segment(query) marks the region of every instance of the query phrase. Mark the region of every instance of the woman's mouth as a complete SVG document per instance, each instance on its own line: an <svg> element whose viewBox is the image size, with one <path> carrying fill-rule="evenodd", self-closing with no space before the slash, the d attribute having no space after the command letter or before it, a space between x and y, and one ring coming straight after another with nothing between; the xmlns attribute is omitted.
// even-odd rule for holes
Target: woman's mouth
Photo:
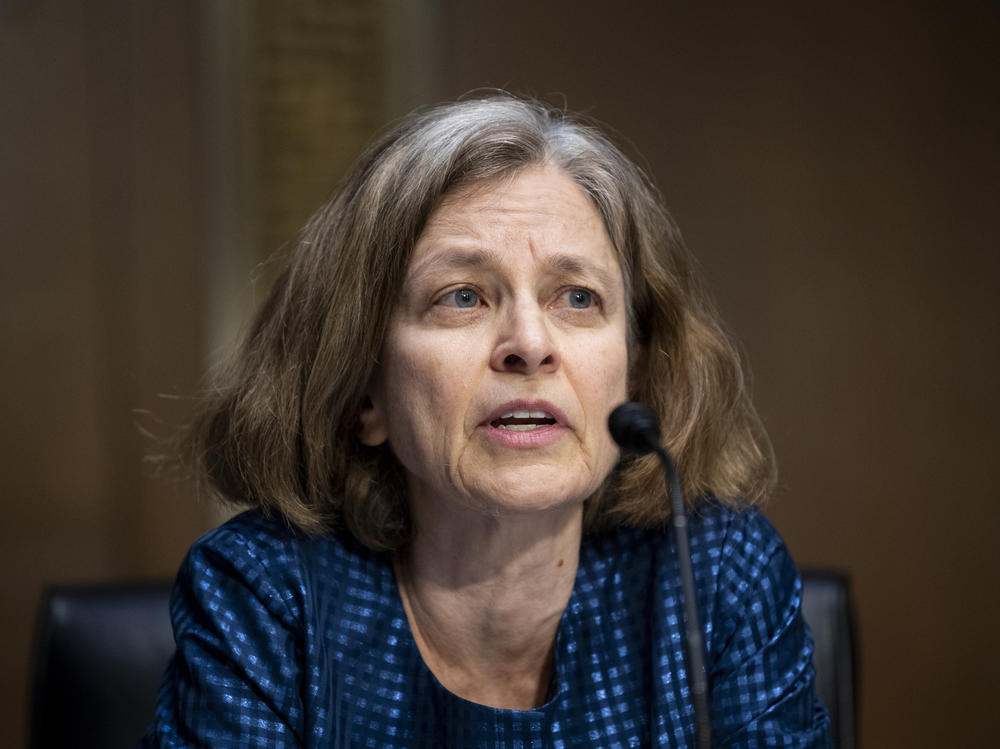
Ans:
<svg viewBox="0 0 1000 749"><path fill-rule="evenodd" d="M552 425L557 422L555 417L544 411L511 411L490 422L492 427L512 431L528 431Z"/></svg>
<svg viewBox="0 0 1000 749"><path fill-rule="evenodd" d="M552 403L542 400L519 400L511 400L499 406L481 425L485 430L485 436L494 443L505 448L524 449L535 449L555 444L570 430L566 416Z"/></svg>

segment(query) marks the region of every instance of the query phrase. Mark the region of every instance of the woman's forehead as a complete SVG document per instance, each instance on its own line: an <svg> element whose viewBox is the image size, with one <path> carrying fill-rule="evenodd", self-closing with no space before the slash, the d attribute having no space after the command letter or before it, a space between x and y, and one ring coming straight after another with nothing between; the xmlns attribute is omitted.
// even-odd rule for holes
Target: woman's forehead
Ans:
<svg viewBox="0 0 1000 749"><path fill-rule="evenodd" d="M554 167L546 166L525 169L508 178L465 186L446 195L432 213L418 239L412 261L445 245L460 247L478 247L496 252L504 243L522 241L559 245L549 248L569 255L575 251L608 250L614 254L603 220L589 196L564 172Z"/></svg>

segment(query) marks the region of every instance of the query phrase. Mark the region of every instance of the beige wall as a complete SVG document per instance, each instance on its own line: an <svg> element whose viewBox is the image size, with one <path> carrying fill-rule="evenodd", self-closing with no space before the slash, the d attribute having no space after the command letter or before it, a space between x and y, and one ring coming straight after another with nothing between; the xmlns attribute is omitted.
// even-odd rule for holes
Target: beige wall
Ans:
<svg viewBox="0 0 1000 749"><path fill-rule="evenodd" d="M144 408L168 420L182 418L185 404L158 396L194 393L201 370L253 301L244 272L284 241L376 124L410 107L486 84L558 98L615 126L648 163L753 364L758 401L779 452L783 487L768 510L801 563L840 566L854 575L863 647L863 741L870 746L985 745L999 659L991 645L1000 522L987 470L998 447L996 239L998 102L994 45L997 11L918 11L857 3L814 11L792 2L734 10L717 3L694 11L639 1L610 14L606 3L442 0L325 3L299 0L282 14L275 3L25 0L0 4L0 214L1 474L7 515L0 541L8 604L0 621L0 746L21 744L31 619L43 581L167 575L211 517L184 486L153 481L142 464Z"/></svg>

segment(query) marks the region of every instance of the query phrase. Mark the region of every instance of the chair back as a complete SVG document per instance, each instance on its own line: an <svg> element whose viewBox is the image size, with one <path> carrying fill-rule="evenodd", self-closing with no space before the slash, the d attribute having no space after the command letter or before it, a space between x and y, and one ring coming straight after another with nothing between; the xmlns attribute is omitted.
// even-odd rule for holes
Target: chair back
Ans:
<svg viewBox="0 0 1000 749"><path fill-rule="evenodd" d="M856 749L857 669L857 645L849 592L849 579L845 574L828 570L802 570L803 588L803 615L812 632L815 646L814 655L817 694L826 706L830 714L833 749Z"/></svg>
<svg viewBox="0 0 1000 749"><path fill-rule="evenodd" d="M30 735L30 749L65 747L112 749L135 746L150 722L163 673L174 647L169 611L170 581L158 582L52 586L44 592L38 621Z"/></svg>

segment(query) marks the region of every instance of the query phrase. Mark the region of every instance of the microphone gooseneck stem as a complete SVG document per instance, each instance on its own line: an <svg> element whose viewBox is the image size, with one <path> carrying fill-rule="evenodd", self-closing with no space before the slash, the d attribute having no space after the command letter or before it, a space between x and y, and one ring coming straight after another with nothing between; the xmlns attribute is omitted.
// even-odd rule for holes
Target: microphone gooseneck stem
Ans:
<svg viewBox="0 0 1000 749"><path fill-rule="evenodd" d="M711 749L711 732L708 693L708 683L704 657L704 643L699 619L687 527L687 519L680 483L675 466L670 456L660 445L655 450L665 470L667 487L672 504L672 519L678 563L681 578L685 615L688 682L691 689L696 727L696 749Z"/></svg>

